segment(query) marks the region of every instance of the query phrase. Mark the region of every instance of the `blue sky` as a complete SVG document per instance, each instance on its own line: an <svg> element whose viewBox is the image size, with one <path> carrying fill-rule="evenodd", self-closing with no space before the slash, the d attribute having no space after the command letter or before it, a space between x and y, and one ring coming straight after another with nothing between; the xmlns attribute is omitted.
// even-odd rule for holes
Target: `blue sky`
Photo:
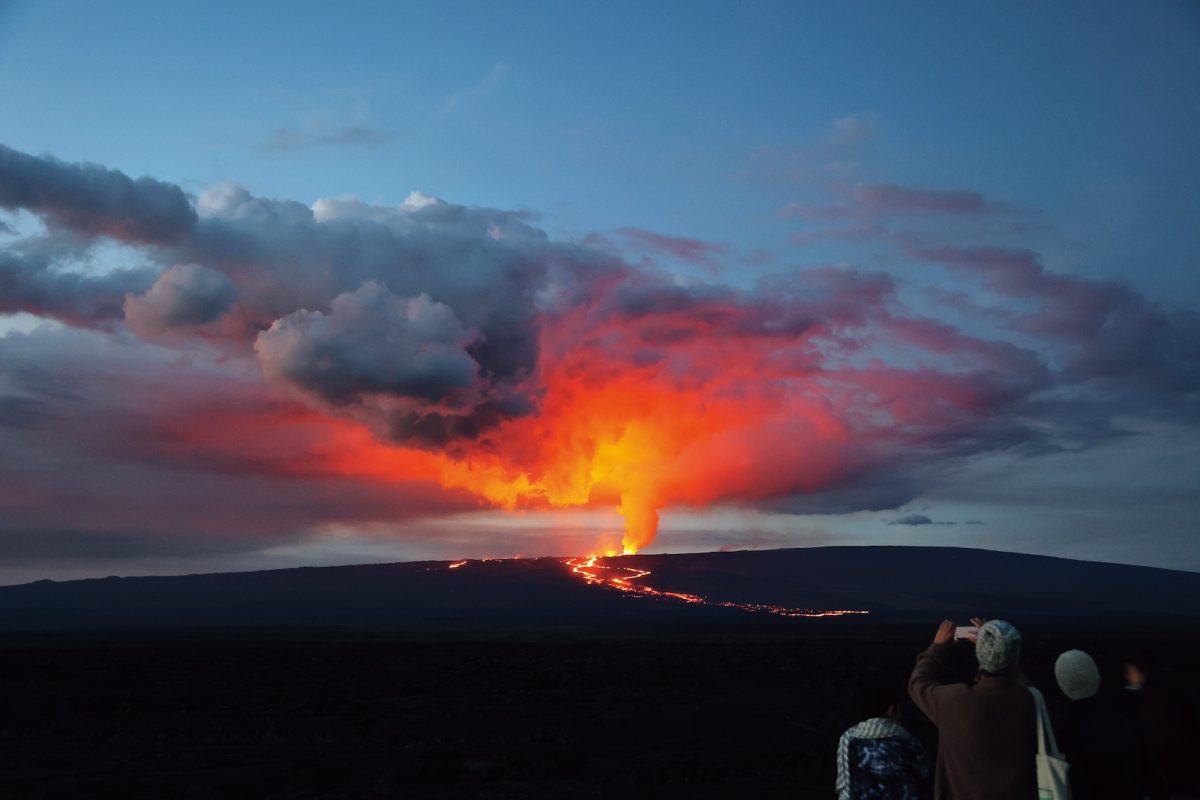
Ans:
<svg viewBox="0 0 1200 800"><path fill-rule="evenodd" d="M1193 88L1200 71L1200 11L1192 3L1031 3L1000 6L866 3L652 4L350 3L333 12L325 3L167 5L160 3L85 4L13 3L0 19L0 91L6 99L5 138L12 146L196 186L232 179L261 195L302 199L350 193L384 204L399 203L413 188L463 203L539 211L548 228L577 233L630 226L733 243L747 249L786 249L787 227L769 219L786 203L823 193L828 174L785 179L762 153L794 154L822 146L835 120L854 116L873 128L855 179L938 187L962 187L1037 210L1063 240L1087 249L1086 261L1069 267L1136 278L1163 296L1200 297L1200 281L1187 259L1200 248L1200 163L1186 155L1200 126L1200 102ZM380 142L303 145L357 129L378 133ZM267 147L282 132L296 134L297 146L276 151Z"/></svg>
<svg viewBox="0 0 1200 800"><path fill-rule="evenodd" d="M1048 272L1082 281L1117 280L1166 314L1194 314L1200 302L1200 157L1200 5L1187 2L1092 2L980 4L896 3L318 3L0 2L0 142L21 153L87 163L176 185L194 200L215 185L234 183L255 197L303 202L354 195L370 206L395 208L416 190L457 205L513 211L555 241L594 248L675 283L699 281L751 292L763 276L836 264L895 275L904 305L985 338L1002 335L972 311L939 306L955 291L962 256L931 257L937 246L1032 252ZM739 508L740 518L665 508L661 546L866 542L963 543L1200 569L1188 488L1200 475L1194 387L1167 389L1188 411L1169 415L1141 397L1106 401L1108 427L1137 433L1091 441L1081 454L1013 462L1008 450L989 450L951 468L921 467L921 491L893 510L855 509L843 516L780 515L778 508ZM339 530L336 537L260 542L240 553L129 556L129 571L356 560L355 554L444 555L444 518L435 515L421 522L431 532L399 544L324 520L308 530ZM100 272L160 259L137 242L89 244ZM8 579L92 572L91 555L52 563L34 555ZM1002 334L1056 366L1066 357L1025 330ZM8 205L15 233L38 235L40 210ZM1122 499L1100 519L1079 507L1084 496ZM958 522L987 516L986 530L938 527L939 513ZM1153 518L1153 541L1131 540L1129 527ZM595 526L621 527L613 511L589 510ZM1121 464L1145 464L1145 482L1123 480ZM0 318L0 327L23 332L34 323L26 316ZM479 548L492 547L495 521L484 514ZM885 522L914 514L931 522L902 530ZM1079 484L1046 491L1068 472ZM1035 302L1008 289L1005 304ZM759 534L720 538L738 525ZM1193 356L1186 332L1179 352Z"/></svg>

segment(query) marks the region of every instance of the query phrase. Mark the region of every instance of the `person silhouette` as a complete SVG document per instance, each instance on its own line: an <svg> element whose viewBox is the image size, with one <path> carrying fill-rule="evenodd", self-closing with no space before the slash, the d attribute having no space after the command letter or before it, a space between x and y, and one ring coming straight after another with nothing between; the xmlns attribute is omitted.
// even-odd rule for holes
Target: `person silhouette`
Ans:
<svg viewBox="0 0 1200 800"><path fill-rule="evenodd" d="M1056 681L1067 702L1056 707L1054 726L1059 746L1070 765L1069 777L1074 800L1133 800L1142 796L1137 788L1138 776L1144 771L1139 768L1139 746L1135 726L1128 724L1108 698L1099 695L1101 681L1098 667L1090 655L1080 650L1069 650L1059 655L1054 668Z"/></svg>
<svg viewBox="0 0 1200 800"><path fill-rule="evenodd" d="M1006 621L975 619L974 649L979 671L973 682L950 682L949 673L954 647L971 645L970 638L955 642L955 622L945 619L938 628L932 644L919 655L909 681L909 692L913 701L938 729L938 747L935 767L934 796L938 800L1007 800L1037 796L1035 701L1020 672L1020 633Z"/></svg>
<svg viewBox="0 0 1200 800"><path fill-rule="evenodd" d="M889 686L881 684L869 684L856 690L856 712L860 722L850 728L840 737L837 752L837 789L839 800L923 800L932 796L932 771L930 761L923 745L901 725L897 692Z"/></svg>

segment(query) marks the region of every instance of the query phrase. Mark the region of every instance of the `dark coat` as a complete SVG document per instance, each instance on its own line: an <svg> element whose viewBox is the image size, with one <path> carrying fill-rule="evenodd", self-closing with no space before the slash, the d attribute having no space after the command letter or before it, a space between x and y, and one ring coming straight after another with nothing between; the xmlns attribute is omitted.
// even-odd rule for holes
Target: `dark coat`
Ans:
<svg viewBox="0 0 1200 800"><path fill-rule="evenodd" d="M1123 717L1112 703L1102 696L1061 703L1054 717L1054 726L1058 744L1070 766L1069 773L1074 800L1134 800L1143 796L1138 787L1139 778L1144 772L1140 759L1139 743L1136 727Z"/></svg>
<svg viewBox="0 0 1200 800"><path fill-rule="evenodd" d="M973 683L943 683L951 657L951 644L933 645L919 656L909 682L910 697L938 728L938 749L936 762L934 795L936 800L1016 800L1037 798L1035 705L1031 693L1014 676L983 676Z"/></svg>
<svg viewBox="0 0 1200 800"><path fill-rule="evenodd" d="M872 718L850 728L838 742L838 796L844 800L928 800L932 795L932 768L923 746L902 727L890 719Z"/></svg>
<svg viewBox="0 0 1200 800"><path fill-rule="evenodd" d="M1141 768L1140 791L1153 800L1170 797L1177 794L1192 795L1200 793L1200 775L1195 767L1195 756L1200 745L1196 735L1198 721L1188 702L1179 693L1156 686L1149 686L1140 691L1122 690L1125 722L1135 731L1140 744Z"/></svg>

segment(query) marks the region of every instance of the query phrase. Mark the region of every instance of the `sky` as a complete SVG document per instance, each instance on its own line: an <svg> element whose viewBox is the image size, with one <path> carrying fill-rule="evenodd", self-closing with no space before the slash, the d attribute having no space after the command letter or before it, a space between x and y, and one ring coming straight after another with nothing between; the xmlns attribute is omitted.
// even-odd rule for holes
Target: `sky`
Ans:
<svg viewBox="0 0 1200 800"><path fill-rule="evenodd" d="M876 544L964 546L1200 570L1200 157L1200 7L1193 3L669 3L76 3L0 1L0 578L2 582L440 558Z"/></svg>

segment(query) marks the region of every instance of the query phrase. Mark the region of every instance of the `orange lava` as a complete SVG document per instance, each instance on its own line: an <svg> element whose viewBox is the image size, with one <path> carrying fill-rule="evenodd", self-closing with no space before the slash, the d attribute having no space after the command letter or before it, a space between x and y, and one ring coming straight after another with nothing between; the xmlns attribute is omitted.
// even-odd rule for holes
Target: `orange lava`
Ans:
<svg viewBox="0 0 1200 800"><path fill-rule="evenodd" d="M659 590L642 583L633 583L652 575L650 571L627 566L600 564L601 556L592 555L565 559L564 563L572 572L590 585L600 585L642 596L669 598L687 603L738 609L743 611L772 613L781 616L815 618L870 614L864 610L821 610L785 607L768 604L744 603L711 600L695 594Z"/></svg>

